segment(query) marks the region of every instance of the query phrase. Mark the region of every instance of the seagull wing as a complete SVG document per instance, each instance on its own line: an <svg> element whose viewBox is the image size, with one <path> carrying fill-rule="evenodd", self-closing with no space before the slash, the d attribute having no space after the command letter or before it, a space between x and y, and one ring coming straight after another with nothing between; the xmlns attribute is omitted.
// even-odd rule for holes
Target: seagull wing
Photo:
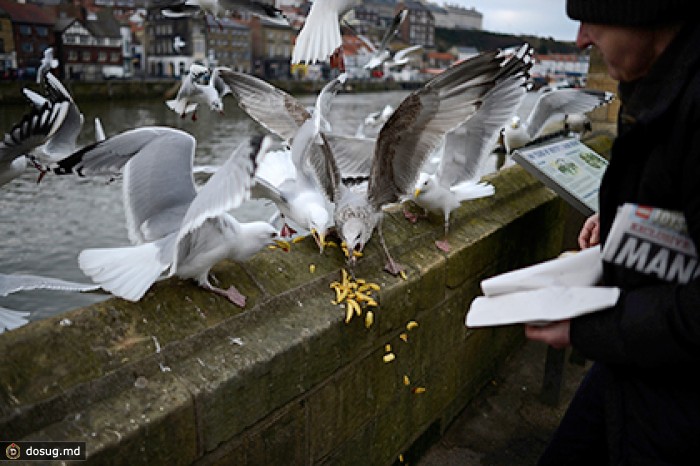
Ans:
<svg viewBox="0 0 700 466"><path fill-rule="evenodd" d="M484 97L497 81L511 75L525 72L532 64L519 55L507 61L495 52L486 52L455 65L431 80L425 86L406 97L381 129L375 149L368 187L369 202L377 209L409 193L413 188L421 167L429 156L441 143L444 135L462 124L475 113L482 104Z"/></svg>
<svg viewBox="0 0 700 466"><path fill-rule="evenodd" d="M2 333L6 330L12 330L22 326L29 322L26 316L29 316L29 312L25 312L17 311L2 307L0 307L0 333Z"/></svg>
<svg viewBox="0 0 700 466"><path fill-rule="evenodd" d="M25 274L0 274L0 296L6 296L13 293L21 291L27 291L39 289L44 289L62 291L77 291L79 292L97 290L99 285L75 282L49 277Z"/></svg>
<svg viewBox="0 0 700 466"><path fill-rule="evenodd" d="M326 134L325 136L342 177L365 177L369 176L376 139L370 138L359 138L351 136L332 134Z"/></svg>
<svg viewBox="0 0 700 466"><path fill-rule="evenodd" d="M247 74L229 70L221 70L219 75L230 88L233 94L238 101L240 107L261 125L286 141L291 141L299 128L311 115L302 104L290 95L263 80Z"/></svg>
<svg viewBox="0 0 700 466"><path fill-rule="evenodd" d="M223 79L221 79L220 75L221 70L229 70L229 68L223 67L216 67L213 71L211 76L210 81L216 90L220 99L227 95L232 93L230 88Z"/></svg>
<svg viewBox="0 0 700 466"><path fill-rule="evenodd" d="M476 112L465 124L453 131L446 134L445 149L438 168L437 175L438 182L446 188L453 186L459 182L471 179L477 175L485 159L492 151L495 146L500 130L516 112L526 93L526 79L524 75L514 75L499 83L484 97L482 105Z"/></svg>
<svg viewBox="0 0 700 466"><path fill-rule="evenodd" d="M612 94L608 92L589 90L566 88L568 89L555 89L548 92L544 92L538 99L528 117L526 124L531 138L536 138L547 125L549 119L560 115L572 113L586 113L601 105L608 103L612 98Z"/></svg>
<svg viewBox="0 0 700 466"><path fill-rule="evenodd" d="M129 160L124 169L123 197L128 235L132 243L137 244L157 240L178 230L187 209L197 194L193 177L192 166L197 141L190 134L177 129L161 127L151 127L126 131L105 140L103 144L103 151L112 154L120 152Z"/></svg>
<svg viewBox="0 0 700 466"><path fill-rule="evenodd" d="M176 241L179 246L187 237L209 220L220 216L226 212L239 206L250 197L250 191L254 181L253 177L259 159L269 148L271 144L270 136L252 138L250 143L242 143L222 166L216 171L199 191L189 206L180 226ZM172 261L171 274L175 272L180 248L178 245L175 249L175 256Z"/></svg>
<svg viewBox="0 0 700 466"><path fill-rule="evenodd" d="M357 4L360 0L314 0L304 25L300 31L293 50L292 59L292 64L303 63L313 63L327 60L342 43L339 24L339 16Z"/></svg>
<svg viewBox="0 0 700 466"><path fill-rule="evenodd" d="M394 17L390 26L387 28L378 48L380 50L388 49L389 45L391 41L396 35L401 25L404 21L408 14L408 10L404 8L398 13Z"/></svg>
<svg viewBox="0 0 700 466"><path fill-rule="evenodd" d="M67 114L70 106L70 102L61 102L53 104L46 102L40 108L32 107L29 113L23 116L21 120L5 135L0 145L0 164L9 163L18 156L28 153L36 147L44 143L53 136L61 125Z"/></svg>

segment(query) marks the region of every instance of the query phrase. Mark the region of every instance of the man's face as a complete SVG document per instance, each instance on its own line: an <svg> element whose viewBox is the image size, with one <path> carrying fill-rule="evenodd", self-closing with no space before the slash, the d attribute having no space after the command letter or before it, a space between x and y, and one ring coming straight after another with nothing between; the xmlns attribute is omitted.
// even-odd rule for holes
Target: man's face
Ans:
<svg viewBox="0 0 700 466"><path fill-rule="evenodd" d="M636 80L647 73L660 53L656 39L656 31L647 29L588 23L580 23L576 42L578 47L582 49L592 45L599 49L606 64L609 74L613 79L625 82Z"/></svg>

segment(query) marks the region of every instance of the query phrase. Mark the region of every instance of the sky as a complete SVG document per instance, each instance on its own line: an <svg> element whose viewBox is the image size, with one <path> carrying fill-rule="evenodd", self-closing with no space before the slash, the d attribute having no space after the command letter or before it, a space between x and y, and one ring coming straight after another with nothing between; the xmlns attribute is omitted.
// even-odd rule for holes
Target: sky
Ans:
<svg viewBox="0 0 700 466"><path fill-rule="evenodd" d="M552 37L558 40L574 42L576 35L578 22L572 20L567 17L565 11L566 0L441 0L436 3L443 3L454 4L468 8L474 7L477 11L483 14L483 30L512 34L524 34L547 38Z"/></svg>

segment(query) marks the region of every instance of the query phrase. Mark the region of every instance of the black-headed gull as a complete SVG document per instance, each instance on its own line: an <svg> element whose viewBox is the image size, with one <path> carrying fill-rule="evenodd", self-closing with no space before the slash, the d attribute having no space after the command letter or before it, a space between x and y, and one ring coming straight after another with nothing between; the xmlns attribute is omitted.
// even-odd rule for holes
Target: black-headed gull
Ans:
<svg viewBox="0 0 700 466"><path fill-rule="evenodd" d="M123 190L129 237L136 246L117 248L83 250L79 256L79 266L95 283L115 295L131 301L138 301L161 275L195 279L201 287L222 295L238 306L244 307L247 299L233 286L226 290L215 287L209 282L209 271L215 264L224 259L244 261L275 240L277 232L269 223L260 221L242 223L226 212L241 205L249 197L256 165L270 146L269 137L253 139L240 145L229 158L197 192L192 170L196 141L189 133L170 128L156 128L148 143L139 148L125 168Z"/></svg>
<svg viewBox="0 0 700 466"><path fill-rule="evenodd" d="M59 129L69 110L69 102L54 103L47 102L39 107L32 106L29 113L23 116L21 120L5 135L0 145L0 187L23 174L29 162L34 163L31 152L48 141Z"/></svg>
<svg viewBox="0 0 700 466"><path fill-rule="evenodd" d="M586 113L602 105L608 104L615 96L610 92L587 89L565 88L567 89L556 89L540 92L535 103L524 122L519 116L513 116L510 122L504 128L504 143L507 154L511 154L513 150L520 148L541 136L545 135L553 121L559 121L559 129L564 129L564 121L567 114L577 114Z"/></svg>
<svg viewBox="0 0 700 466"><path fill-rule="evenodd" d="M311 64L326 61L342 44L342 40L339 22L339 16L359 4L361 0L314 0L305 22L297 37L292 54L292 64L304 63Z"/></svg>
<svg viewBox="0 0 700 466"><path fill-rule="evenodd" d="M219 78L220 71L227 68L215 67L210 73L208 68L197 64L192 64L188 73L183 78L179 89L175 99L166 101L167 106L183 118L190 112L193 121L197 119L196 114L198 103L207 106L210 110L223 114L223 98L231 92L227 85ZM201 84L197 81L210 74L209 81L205 84Z"/></svg>
<svg viewBox="0 0 700 466"><path fill-rule="evenodd" d="M402 267L391 258L381 231L382 208L401 199L413 190L421 168L427 159L439 146L445 134L465 123L483 104L485 95L498 83L514 75L525 73L531 65L529 58L529 47L524 46L522 53L507 59L496 51L483 53L460 63L448 69L405 98L382 128L374 146L368 182L364 190L354 190L342 183L342 175L333 158L324 152L330 165L331 182L334 186L335 219L336 229L347 248L350 265L356 262L356 252L361 252L377 227L381 243L387 259L386 270L395 275L402 271ZM333 151L333 146L329 142L328 147Z"/></svg>
<svg viewBox="0 0 700 466"><path fill-rule="evenodd" d="M312 114L293 97L285 92L260 79L241 73L228 71L221 74L241 106L250 116L290 145L289 155L294 171L289 173L280 184L272 180L262 178L255 188L254 196L267 198L275 202L283 217L308 230L312 234L322 252L326 233L332 222L332 217L329 213L329 194L319 182L318 164L322 157L319 151L321 142L318 137L320 130L331 130L327 119L333 98L346 81L346 75L342 74L325 85L318 96ZM285 228L281 234L293 233ZM261 173L271 170L263 167Z"/></svg>
<svg viewBox="0 0 700 466"><path fill-rule="evenodd" d="M512 76L499 83L484 96L482 105L466 123L453 131L446 134L437 169L434 173L421 172L414 194L413 201L427 211L441 213L444 217L444 239L436 242L437 247L445 252L449 251L449 245L447 241L450 213L465 201L493 195L495 190L491 184L479 182L481 167L493 150L500 130L517 110L526 93L526 84L527 76L524 74Z"/></svg>

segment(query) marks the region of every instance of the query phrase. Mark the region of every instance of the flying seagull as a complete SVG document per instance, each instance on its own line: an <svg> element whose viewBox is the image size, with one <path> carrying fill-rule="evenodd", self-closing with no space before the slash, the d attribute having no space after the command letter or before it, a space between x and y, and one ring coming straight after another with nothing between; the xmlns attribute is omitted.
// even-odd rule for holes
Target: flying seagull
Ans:
<svg viewBox="0 0 700 466"><path fill-rule="evenodd" d="M508 59L497 51L483 53L449 68L409 95L403 100L382 128L374 146L368 182L363 189L354 189L342 182L342 174L331 153L335 150L330 142L324 144L330 182L333 188L334 216L337 231L349 251L349 261L352 266L357 261L355 252L361 252L371 237L374 229L378 228L379 238L387 259L385 270L395 275L402 271L402 266L396 263L390 255L381 232L382 208L401 199L413 190L421 168L430 155L438 148L445 134L465 123L483 104L486 95L495 85L511 76L525 74L530 67L532 49L526 43L516 55Z"/></svg>
<svg viewBox="0 0 700 466"><path fill-rule="evenodd" d="M338 49L342 46L342 39L340 30L339 17L361 2L359 0L314 0L306 20L297 37L292 56L292 64L304 63L311 64L325 61Z"/></svg>
<svg viewBox="0 0 700 466"><path fill-rule="evenodd" d="M269 148L270 138L254 138L248 143L242 143L198 192L195 186L192 169L196 140L187 133L166 127L153 130L160 135L150 139L130 160L125 169L123 189L129 236L136 246L117 248L83 250L79 256L79 267L105 290L130 301L138 301L161 275L195 279L201 287L224 296L237 306L244 307L247 299L233 285L227 289L217 288L209 282L209 270L221 260L228 258L244 262L266 245L271 244L277 236L275 228L266 222L258 221L242 223L226 212L248 199L256 166L260 158Z"/></svg>
<svg viewBox="0 0 700 466"><path fill-rule="evenodd" d="M223 98L230 93L230 89L220 78L220 72L228 68L218 67L214 68L210 76L207 84L200 84L198 81L210 74L209 69L201 65L193 63L190 67L188 74L183 77L181 85L175 98L170 100L166 101L167 106L183 118L189 113L191 113L193 122L197 119L196 112L198 104L206 105L210 110L223 114Z"/></svg>
<svg viewBox="0 0 700 466"><path fill-rule="evenodd" d="M567 115L574 114L586 113L600 106L608 104L614 98L614 94L609 92L587 89L565 88L563 89L553 89L540 94L524 122L519 116L513 116L508 124L504 128L504 143L507 154L511 154L513 150L520 148L543 135L554 120L562 120L561 128Z"/></svg>

